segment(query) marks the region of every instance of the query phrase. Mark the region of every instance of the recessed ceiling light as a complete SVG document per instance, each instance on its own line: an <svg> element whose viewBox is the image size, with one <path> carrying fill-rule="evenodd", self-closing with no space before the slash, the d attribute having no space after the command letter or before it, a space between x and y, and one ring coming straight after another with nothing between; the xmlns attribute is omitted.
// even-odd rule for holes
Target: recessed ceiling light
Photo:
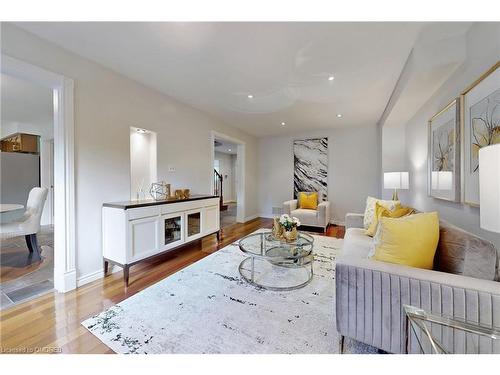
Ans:
<svg viewBox="0 0 500 375"><path fill-rule="evenodd" d="M252 99L254 96L251 94L249 94L247 95L248 99Z"/></svg>
<svg viewBox="0 0 500 375"><path fill-rule="evenodd" d="M334 80L334 76L329 76L328 79L329 81L333 81Z"/></svg>
<svg viewBox="0 0 500 375"><path fill-rule="evenodd" d="M342 114L338 113L340 114L337 114L337 118L342 118Z"/></svg>
<svg viewBox="0 0 500 375"><path fill-rule="evenodd" d="M230 152L233 150L229 149L227 150Z"/></svg>
<svg viewBox="0 0 500 375"><path fill-rule="evenodd" d="M285 122L281 122L281 126L285 126L287 124Z"/></svg>
<svg viewBox="0 0 500 375"><path fill-rule="evenodd" d="M137 132L142 134L147 133L147 130L141 128L137 128L136 130Z"/></svg>

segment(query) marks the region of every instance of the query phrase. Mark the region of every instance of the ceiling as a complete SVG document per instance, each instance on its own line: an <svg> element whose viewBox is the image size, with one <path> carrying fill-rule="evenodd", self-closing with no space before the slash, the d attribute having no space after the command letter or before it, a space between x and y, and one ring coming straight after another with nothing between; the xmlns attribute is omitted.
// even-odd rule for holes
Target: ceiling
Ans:
<svg viewBox="0 0 500 375"><path fill-rule="evenodd" d="M2 136L6 135L4 131L24 131L49 136L53 133L53 98L51 89L37 85L31 82L13 77L2 73L0 76L1 96L1 108Z"/></svg>
<svg viewBox="0 0 500 375"><path fill-rule="evenodd" d="M45 22L41 23L16 23L21 27L76 53L99 63L157 90L209 113L227 123L256 136L280 135L285 132L371 125L375 126L382 114L411 51L420 34L430 24L422 23L338 23L277 23L113 23L109 22L63 23Z"/></svg>

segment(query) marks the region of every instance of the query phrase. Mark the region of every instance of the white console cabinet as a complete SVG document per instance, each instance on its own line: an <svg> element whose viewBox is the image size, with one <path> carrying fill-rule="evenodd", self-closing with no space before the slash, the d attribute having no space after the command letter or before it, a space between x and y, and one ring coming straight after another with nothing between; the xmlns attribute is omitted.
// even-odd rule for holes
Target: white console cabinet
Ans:
<svg viewBox="0 0 500 375"><path fill-rule="evenodd" d="M182 245L212 234L216 234L219 240L220 220L219 198L212 196L195 196L184 200L147 201L107 203L103 204L102 215L104 272L107 273L109 263L123 267L124 273L124 281L128 286L129 272L129 267L136 263L146 259L172 250Z"/></svg>

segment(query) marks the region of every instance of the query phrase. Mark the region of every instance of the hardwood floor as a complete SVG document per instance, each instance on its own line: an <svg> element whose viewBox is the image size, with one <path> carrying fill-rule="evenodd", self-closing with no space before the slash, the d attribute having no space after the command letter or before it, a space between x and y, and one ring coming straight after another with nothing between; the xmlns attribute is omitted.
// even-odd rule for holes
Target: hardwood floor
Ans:
<svg viewBox="0 0 500 375"><path fill-rule="evenodd" d="M183 247L174 253L139 264L131 268L129 288L124 287L121 271L65 294L49 293L41 297L0 312L0 353L30 353L34 352L77 353L112 353L112 351L84 328L80 323L87 318L127 298L183 268L203 258L248 234L260 228L270 228L273 220L259 218L243 224L235 224L223 229L221 240L218 244L214 235ZM345 228L337 226L330 226L326 235L333 237L343 238Z"/></svg>

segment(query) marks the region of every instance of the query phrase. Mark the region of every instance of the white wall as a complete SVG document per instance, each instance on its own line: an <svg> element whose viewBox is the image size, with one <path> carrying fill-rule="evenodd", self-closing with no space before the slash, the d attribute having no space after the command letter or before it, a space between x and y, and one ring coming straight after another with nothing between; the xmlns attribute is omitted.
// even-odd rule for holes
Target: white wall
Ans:
<svg viewBox="0 0 500 375"><path fill-rule="evenodd" d="M261 216L272 216L272 208L277 207L281 208L284 201L293 199L293 140L301 138L328 137L328 199L331 203L333 221L340 223L345 222L345 214L349 212L364 212L366 198L369 194L377 197L380 193L380 167L379 163L380 143L377 125L366 127L346 128L312 132L276 137L259 138L259 207Z"/></svg>
<svg viewBox="0 0 500 375"><path fill-rule="evenodd" d="M235 166L236 155L229 154L220 152L215 152L214 158L220 162L219 167L220 172L223 177L223 198L224 202L236 201L235 178L234 166Z"/></svg>
<svg viewBox="0 0 500 375"><path fill-rule="evenodd" d="M476 23L471 28L466 37L466 46L467 56L465 62L457 70L411 119L406 125L406 163L410 171L411 185L410 196L412 205L418 209L428 211L437 210L442 218L466 230L492 241L500 252L500 235L480 229L479 224L479 209L464 204L442 201L427 196L427 150L428 146L427 133L428 120L435 114L455 98L467 87L498 61L500 57L500 25L491 23Z"/></svg>
<svg viewBox="0 0 500 375"><path fill-rule="evenodd" d="M133 126L149 129L157 133L158 155L158 177L172 184L172 188L190 188L193 193L211 193L210 189L213 173L211 162L211 131L215 130L241 140L246 143L246 179L246 217L257 214L256 189L257 171L256 138L224 124L208 115L90 61L47 42L8 23L1 23L2 53L74 79L75 83L75 148L77 273L79 278L95 273L102 269L101 227L101 207L104 202L126 200L130 199L130 181L129 128ZM176 172L168 172L168 166L173 166Z"/></svg>

